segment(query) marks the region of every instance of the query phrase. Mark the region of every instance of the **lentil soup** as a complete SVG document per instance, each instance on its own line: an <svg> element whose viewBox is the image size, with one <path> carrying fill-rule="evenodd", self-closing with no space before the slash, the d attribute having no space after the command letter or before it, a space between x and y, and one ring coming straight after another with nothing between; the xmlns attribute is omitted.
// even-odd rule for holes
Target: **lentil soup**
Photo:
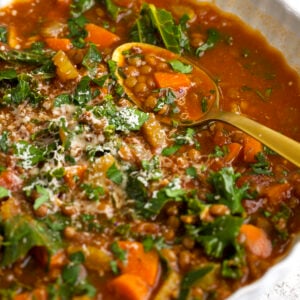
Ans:
<svg viewBox="0 0 300 300"><path fill-rule="evenodd" d="M238 289L258 279L287 252L300 227L298 216L300 212L300 174L299 169L251 137L231 126L212 121L208 126L178 127L177 120L186 114L199 116L209 108L215 97L215 85L207 86L200 81L193 64L205 70L214 81L219 92L221 109L244 114L300 142L300 83L298 74L287 66L282 54L268 45L265 39L235 17L223 12L212 4L165 0L144 2L137 0L43 0L18 2L0 11L0 289L1 299L26 300L64 299L85 300L89 299L124 300L225 299ZM174 58L142 51L138 47L123 53L124 61L120 68L112 58L113 49L127 42L148 43L174 52ZM122 77L126 90L118 83L116 72ZM130 97L136 97L143 111L135 105ZM181 63L177 58L180 54L188 63Z"/></svg>

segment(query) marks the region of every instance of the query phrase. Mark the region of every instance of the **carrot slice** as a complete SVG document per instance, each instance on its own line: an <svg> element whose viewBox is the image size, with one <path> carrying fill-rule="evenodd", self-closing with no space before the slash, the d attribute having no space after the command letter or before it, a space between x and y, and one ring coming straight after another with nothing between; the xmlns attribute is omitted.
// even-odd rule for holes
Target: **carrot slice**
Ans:
<svg viewBox="0 0 300 300"><path fill-rule="evenodd" d="M4 170L6 171L2 171L0 175L0 186L8 189L12 191L16 191L22 187L23 182L21 178L11 170Z"/></svg>
<svg viewBox="0 0 300 300"><path fill-rule="evenodd" d="M272 251L272 244L270 240L264 230L258 227L251 224L243 224L240 229L240 233L245 237L245 247L253 254L257 256L262 258L266 258L270 256Z"/></svg>
<svg viewBox="0 0 300 300"><path fill-rule="evenodd" d="M101 27L90 23L85 25L85 29L87 30L88 34L86 38L85 39L86 42L91 42L101 48L105 48L110 46L121 39L117 35Z"/></svg>
<svg viewBox="0 0 300 300"><path fill-rule="evenodd" d="M86 171L87 167L86 165L73 165L75 166L70 166L65 168L64 180L70 188L74 188L75 187L77 183L82 181Z"/></svg>
<svg viewBox="0 0 300 300"><path fill-rule="evenodd" d="M56 51L62 50L63 51L67 51L72 48L72 44L70 40L66 38L46 38L45 41L48 47Z"/></svg>
<svg viewBox="0 0 300 300"><path fill-rule="evenodd" d="M155 72L154 75L154 79L156 83L159 88L171 88L175 90L177 90L181 88L188 88L191 84L190 80L187 75L186 75L182 73L177 73L159 72Z"/></svg>
<svg viewBox="0 0 300 300"><path fill-rule="evenodd" d="M45 288L37 288L31 292L25 292L14 296L13 299L14 300L47 300L47 292Z"/></svg>
<svg viewBox="0 0 300 300"><path fill-rule="evenodd" d="M244 139L244 161L247 162L252 163L257 161L256 156L259 153L263 151L263 146L260 142L253 138L249 136L246 136Z"/></svg>
<svg viewBox="0 0 300 300"><path fill-rule="evenodd" d="M277 183L279 184L274 184L266 187L263 191L263 194L268 198L269 202L276 205L282 202L289 197L292 189L291 185L288 183Z"/></svg>
<svg viewBox="0 0 300 300"><path fill-rule="evenodd" d="M127 261L123 262L120 262L119 267L123 274L130 274L138 276L143 280L150 286L153 286L156 282L159 270L159 257L156 251L152 250L146 253L142 244L137 242L125 241L118 241L119 245L122 249L127 251Z"/></svg>
<svg viewBox="0 0 300 300"><path fill-rule="evenodd" d="M149 296L150 289L146 282L137 275L129 274L123 274L111 280L108 284L108 289L113 293L113 299L120 300L148 300Z"/></svg>
<svg viewBox="0 0 300 300"><path fill-rule="evenodd" d="M225 155L224 160L225 163L231 163L237 158L240 153L242 149L242 145L238 143L231 143L227 145L228 153Z"/></svg>

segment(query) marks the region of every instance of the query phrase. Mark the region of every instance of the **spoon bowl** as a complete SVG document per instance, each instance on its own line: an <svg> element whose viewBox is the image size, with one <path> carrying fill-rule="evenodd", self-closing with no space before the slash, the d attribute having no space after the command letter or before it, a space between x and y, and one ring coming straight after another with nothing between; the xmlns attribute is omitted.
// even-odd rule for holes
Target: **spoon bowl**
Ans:
<svg viewBox="0 0 300 300"><path fill-rule="evenodd" d="M219 110L219 103L220 95L217 85L205 71L188 60L172 52L162 48L148 44L140 43L127 43L115 48L112 58L117 64L117 69L115 74L119 83L124 89L129 98L142 110L156 113L157 118L162 122L166 124L178 126L201 126L213 121L221 121L234 126L255 138L274 151L300 168L300 143L249 118L240 114ZM154 80L147 82L154 87L151 91L143 80L147 81L143 73L154 76ZM152 67L157 69L153 74ZM143 67L146 63L148 67ZM182 86L178 87L181 82Z"/></svg>

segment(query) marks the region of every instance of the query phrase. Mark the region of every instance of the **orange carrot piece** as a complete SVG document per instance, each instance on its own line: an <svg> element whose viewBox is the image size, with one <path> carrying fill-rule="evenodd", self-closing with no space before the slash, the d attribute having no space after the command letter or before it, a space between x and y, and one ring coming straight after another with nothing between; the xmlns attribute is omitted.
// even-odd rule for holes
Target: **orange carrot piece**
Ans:
<svg viewBox="0 0 300 300"><path fill-rule="evenodd" d="M85 39L86 42L91 42L101 48L105 48L110 46L121 39L117 35L101 27L94 24L88 23L90 24L86 24L85 29L87 30L88 34L86 38Z"/></svg>
<svg viewBox="0 0 300 300"><path fill-rule="evenodd" d="M263 151L263 146L260 142L253 138L249 136L246 136L244 139L244 161L247 162L252 163L257 161L256 156L259 153Z"/></svg>
<svg viewBox="0 0 300 300"><path fill-rule="evenodd" d="M13 171L7 170L3 171L2 171L0 175L0 186L8 189L12 191L16 191L22 187L23 182L21 178L16 174Z"/></svg>
<svg viewBox="0 0 300 300"><path fill-rule="evenodd" d="M122 249L127 251L127 261L123 262L120 262L119 267L123 274L130 274L138 276L143 280L150 286L153 286L156 282L159 271L159 257L156 251L152 250L146 253L142 244L137 242L125 241L118 241L119 245Z"/></svg>
<svg viewBox="0 0 300 300"><path fill-rule="evenodd" d="M227 145L228 153L225 155L224 160L225 163L231 163L237 158L240 153L242 149L242 145L238 143L231 143Z"/></svg>
<svg viewBox="0 0 300 300"><path fill-rule="evenodd" d="M115 278L108 283L108 289L113 293L113 299L120 300L148 300L149 296L150 289L146 282L139 276L126 273L128 274L123 274Z"/></svg>
<svg viewBox="0 0 300 300"><path fill-rule="evenodd" d="M264 230L258 227L251 224L243 224L240 229L240 233L245 237L245 247L253 254L257 256L262 258L266 258L270 256L272 251L272 244L270 240Z"/></svg>
<svg viewBox="0 0 300 300"><path fill-rule="evenodd" d="M130 0L116 0L114 1L116 5L124 7L128 7L132 6L132 1Z"/></svg>
<svg viewBox="0 0 300 300"><path fill-rule="evenodd" d="M276 205L282 202L286 199L289 198L292 188L290 184L288 183L277 183L279 184L274 184L266 187L263 191L263 194L268 198L269 202Z"/></svg>
<svg viewBox="0 0 300 300"><path fill-rule="evenodd" d="M72 45L70 39L66 38L46 38L45 41L48 47L56 51L62 50L63 51L67 51L71 49Z"/></svg>
<svg viewBox="0 0 300 300"><path fill-rule="evenodd" d="M75 166L70 166L65 168L65 170L64 179L68 186L71 188L75 187L78 181L82 181L87 167L86 165L73 165Z"/></svg>
<svg viewBox="0 0 300 300"><path fill-rule="evenodd" d="M171 88L175 90L177 90L181 88L188 88L191 84L190 80L186 74L180 73L157 72L156 72L154 74L154 79L159 88Z"/></svg>
<svg viewBox="0 0 300 300"><path fill-rule="evenodd" d="M37 288L31 292L25 292L14 296L13 299L14 300L47 300L47 293L45 289L46 288Z"/></svg>
<svg viewBox="0 0 300 300"><path fill-rule="evenodd" d="M50 257L49 268L50 270L55 268L59 268L63 266L67 263L67 257L65 252L63 251L59 251Z"/></svg>

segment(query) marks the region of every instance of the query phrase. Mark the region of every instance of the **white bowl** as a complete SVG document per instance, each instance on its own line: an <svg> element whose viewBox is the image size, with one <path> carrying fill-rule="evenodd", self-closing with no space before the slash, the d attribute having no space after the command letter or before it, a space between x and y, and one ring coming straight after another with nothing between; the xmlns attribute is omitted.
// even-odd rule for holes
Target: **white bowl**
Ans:
<svg viewBox="0 0 300 300"><path fill-rule="evenodd" d="M213 2L223 10L230 12L238 16L253 28L258 30L265 36L269 43L282 52L288 63L292 67L300 74L300 0L209 0L204 2ZM251 284L239 290L227 299L230 300L265 300L269 299L276 300L295 300L300 299L300 261L299 257L300 249L300 240L299 237L285 257L267 272L262 278ZM0 8L11 4L14 0L0 0ZM28 1L26 0L16 0L19 1Z"/></svg>
<svg viewBox="0 0 300 300"><path fill-rule="evenodd" d="M300 74L300 0L216 0L212 1L223 10L230 12L238 16L253 28L259 31L263 34L270 44L282 52L288 63L294 69ZM252 284L240 289L227 299L230 300L284 300L300 300L300 238L297 239L286 256L273 267L261 278Z"/></svg>

